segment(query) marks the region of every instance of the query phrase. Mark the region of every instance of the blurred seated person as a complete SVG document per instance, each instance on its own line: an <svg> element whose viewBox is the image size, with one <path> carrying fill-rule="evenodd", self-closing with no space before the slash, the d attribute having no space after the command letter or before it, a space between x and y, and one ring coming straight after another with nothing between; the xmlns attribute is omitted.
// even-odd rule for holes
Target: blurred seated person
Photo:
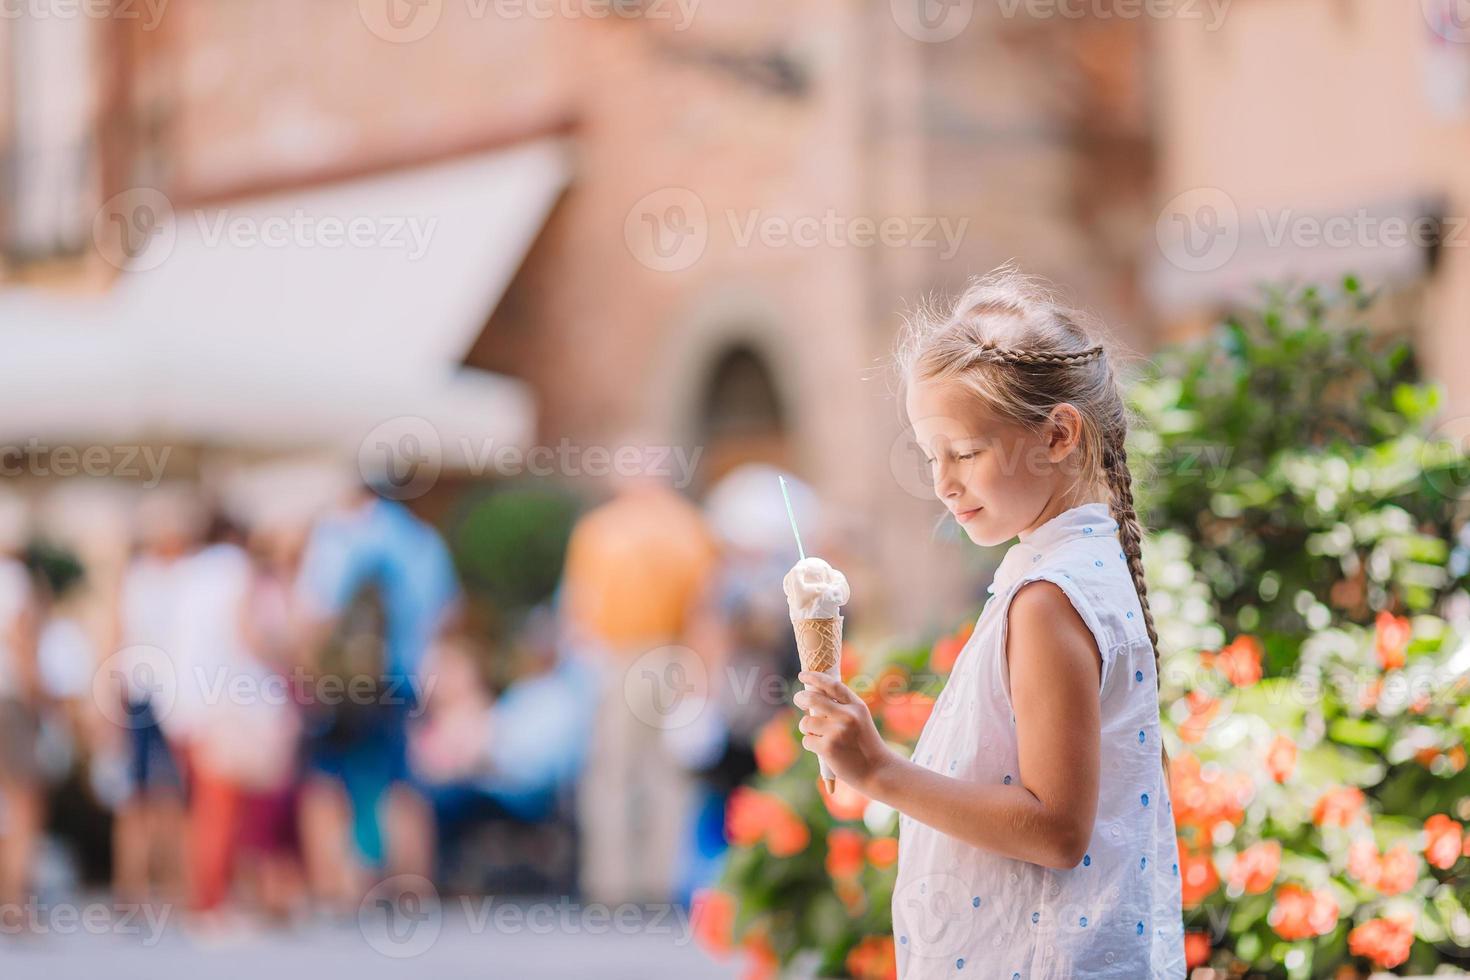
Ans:
<svg viewBox="0 0 1470 980"><path fill-rule="evenodd" d="M492 695L482 677L483 648L463 631L436 645L429 672L434 679L423 724L415 732L410 751L415 773L434 807L444 865L451 868L467 833L480 823L499 820L533 823L565 816L559 806L583 769L599 694L596 670L563 650L554 617L545 608L532 612L516 646L521 672L497 697Z"/></svg>

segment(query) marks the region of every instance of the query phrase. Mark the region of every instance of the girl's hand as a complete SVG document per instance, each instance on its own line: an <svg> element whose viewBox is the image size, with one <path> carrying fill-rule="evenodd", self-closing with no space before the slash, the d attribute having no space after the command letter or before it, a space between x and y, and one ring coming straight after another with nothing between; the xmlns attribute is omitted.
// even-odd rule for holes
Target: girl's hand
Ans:
<svg viewBox="0 0 1470 980"><path fill-rule="evenodd" d="M844 684L821 673L802 671L797 679L815 689L798 691L793 698L794 705L808 713L799 723L803 747L818 754L825 760L836 776L859 790L864 790L883 766L895 758L877 730L867 705Z"/></svg>

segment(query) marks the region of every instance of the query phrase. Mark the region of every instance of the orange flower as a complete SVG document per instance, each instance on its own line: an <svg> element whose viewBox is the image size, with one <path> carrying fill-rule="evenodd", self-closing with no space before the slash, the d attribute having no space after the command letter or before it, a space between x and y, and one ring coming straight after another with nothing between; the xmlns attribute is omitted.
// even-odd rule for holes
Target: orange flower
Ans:
<svg viewBox="0 0 1470 980"><path fill-rule="evenodd" d="M773 857L790 857L806 848L810 837L807 827L784 801L770 794L743 785L732 793L726 809L726 835L736 846L749 847L764 840Z"/></svg>
<svg viewBox="0 0 1470 980"><path fill-rule="evenodd" d="M779 858L791 857L805 850L810 841L810 833L806 824L787 806L783 803L766 835L766 844L772 856Z"/></svg>
<svg viewBox="0 0 1470 980"><path fill-rule="evenodd" d="M867 908L867 895L858 878L836 878L833 883L835 892L851 918L859 918L864 914Z"/></svg>
<svg viewBox="0 0 1470 980"><path fill-rule="evenodd" d="M869 862L876 868L885 869L896 863L898 856L898 840L893 837L880 837L872 840L867 844L866 855Z"/></svg>
<svg viewBox="0 0 1470 980"><path fill-rule="evenodd" d="M935 644L931 651L929 665L935 671L946 674L950 672L973 630L973 624L967 623L954 633L940 639Z"/></svg>
<svg viewBox="0 0 1470 980"><path fill-rule="evenodd" d="M1382 683L1380 678L1375 677L1366 684L1358 693L1357 703L1359 708L1366 711L1375 707L1381 694Z"/></svg>
<svg viewBox="0 0 1470 980"><path fill-rule="evenodd" d="M1207 667L1213 667L1232 684L1240 687L1251 686L1261 679L1263 651L1260 641L1252 635L1241 635L1217 653L1205 652L1201 654L1201 663Z"/></svg>
<svg viewBox="0 0 1470 980"><path fill-rule="evenodd" d="M1387 670L1403 667L1406 662L1406 651L1412 632L1410 621L1405 617L1397 617L1385 610L1380 611L1375 621L1375 643L1377 659L1381 668Z"/></svg>
<svg viewBox="0 0 1470 980"><path fill-rule="evenodd" d="M1379 863L1377 888L1385 895L1390 896L1409 891L1418 880L1420 870L1418 857L1410 852L1405 844L1397 844L1382 856Z"/></svg>
<svg viewBox="0 0 1470 980"><path fill-rule="evenodd" d="M860 873L863 867L864 845L863 835L853 829L837 828L828 833L827 840L827 854L825 864L828 874L835 879L841 879L853 877Z"/></svg>
<svg viewBox="0 0 1470 980"><path fill-rule="evenodd" d="M767 937L763 933L754 932L747 935L743 943L743 947L747 955L746 968L742 975L742 980L772 980L779 974L780 962Z"/></svg>
<svg viewBox="0 0 1470 980"><path fill-rule="evenodd" d="M727 892L717 889L701 889L694 894L691 905L691 922L696 938L704 948L720 958L727 955L733 947L733 929L736 910L735 898Z"/></svg>
<svg viewBox="0 0 1470 980"><path fill-rule="evenodd" d="M1171 758L1170 771L1171 797L1173 801L1176 826L1198 828L1206 838L1221 821L1238 824L1243 820L1245 804L1253 794L1253 782L1247 773L1225 774L1212 770L1206 775L1197 756L1186 752Z"/></svg>
<svg viewBox="0 0 1470 980"><path fill-rule="evenodd" d="M1295 768L1298 752L1295 742L1288 735L1278 734L1268 748L1265 761L1267 771L1273 780L1283 784L1292 774Z"/></svg>
<svg viewBox="0 0 1470 980"><path fill-rule="evenodd" d="M1209 934L1203 931L1188 931L1185 935L1184 944L1187 968L1191 970L1208 962L1212 946Z"/></svg>
<svg viewBox="0 0 1470 980"><path fill-rule="evenodd" d="M1467 761L1467 752L1463 745L1456 745L1451 748L1447 754L1453 772L1457 773L1461 771L1465 768Z"/></svg>
<svg viewBox="0 0 1470 980"><path fill-rule="evenodd" d="M1188 851L1181 843L1179 857L1183 904L1185 908L1194 908L1217 889L1219 882L1218 873L1209 854Z"/></svg>
<svg viewBox="0 0 1470 980"><path fill-rule="evenodd" d="M839 660L839 673L844 683L848 682L852 677L860 672L862 664L862 657L853 646L845 643L842 648Z"/></svg>
<svg viewBox="0 0 1470 980"><path fill-rule="evenodd" d="M850 950L845 962L848 970L857 980L896 980L897 972L893 936L867 936Z"/></svg>
<svg viewBox="0 0 1470 980"><path fill-rule="evenodd" d="M908 685L908 675L901 667L889 665L882 669L870 683L854 687L854 691L858 694L876 716L882 706L906 690Z"/></svg>
<svg viewBox="0 0 1470 980"><path fill-rule="evenodd" d="M1462 840L1462 825L1443 814L1434 814L1425 822L1424 831L1426 836L1425 857L1433 867L1443 870L1447 870L1455 865L1461 855L1464 844Z"/></svg>
<svg viewBox="0 0 1470 980"><path fill-rule="evenodd" d="M833 818L839 820L860 820L869 804L869 799L851 787L844 781L838 780L832 793L828 793L824 781L818 780L819 791L823 801Z"/></svg>
<svg viewBox="0 0 1470 980"><path fill-rule="evenodd" d="M737 846L750 847L762 840L778 802L770 795L746 786L735 788L728 801L726 812L726 833L730 841Z"/></svg>
<svg viewBox="0 0 1470 980"><path fill-rule="evenodd" d="M1414 939L1412 921L1405 917L1372 919L1352 929L1348 935L1348 946L1351 954L1368 958L1380 969L1391 969L1407 961Z"/></svg>
<svg viewBox="0 0 1470 980"><path fill-rule="evenodd" d="M1195 743L1201 742L1220 707L1220 701L1201 690L1196 689L1189 692L1185 699L1190 713L1188 718L1177 727L1179 736L1184 742Z"/></svg>
<svg viewBox="0 0 1470 980"><path fill-rule="evenodd" d="M782 711L775 716L760 729L753 747L756 762L761 774L774 777L785 771L795 763L799 755L799 747L791 729L791 713Z"/></svg>
<svg viewBox="0 0 1470 980"><path fill-rule="evenodd" d="M1366 799L1361 790L1355 787L1336 787L1323 793L1315 805L1313 812L1313 822L1318 826L1330 826L1347 827L1358 820L1367 818Z"/></svg>
<svg viewBox="0 0 1470 980"><path fill-rule="evenodd" d="M1261 841L1238 853L1230 869L1229 882L1232 888L1248 894L1259 894L1269 890L1279 872L1282 850L1281 844L1276 841Z"/></svg>
<svg viewBox="0 0 1470 980"><path fill-rule="evenodd" d="M932 711L934 699L920 692L908 692L890 697L882 707L882 715L885 723L891 734L905 741L911 741L917 739L924 727Z"/></svg>
<svg viewBox="0 0 1470 980"><path fill-rule="evenodd" d="M1348 875L1367 886L1377 888L1380 870L1380 858L1378 848L1370 837L1362 837L1354 840L1349 846L1347 866Z"/></svg>
<svg viewBox="0 0 1470 980"><path fill-rule="evenodd" d="M1336 927L1339 911L1337 901L1329 889L1325 888L1309 891L1299 885L1287 884L1278 889L1275 902L1268 915L1268 922L1280 937L1290 942L1326 934Z"/></svg>

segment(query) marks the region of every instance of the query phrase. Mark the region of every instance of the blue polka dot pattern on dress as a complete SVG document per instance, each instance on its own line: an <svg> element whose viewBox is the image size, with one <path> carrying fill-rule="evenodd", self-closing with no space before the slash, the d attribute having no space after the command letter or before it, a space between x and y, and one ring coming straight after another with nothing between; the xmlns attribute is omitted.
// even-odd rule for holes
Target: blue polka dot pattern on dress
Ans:
<svg viewBox="0 0 1470 980"><path fill-rule="evenodd" d="M1131 620L1134 616L1134 614L1131 610L1126 612L1126 618Z"/></svg>
<svg viewBox="0 0 1470 980"><path fill-rule="evenodd" d="M1033 912L1031 918L1033 924L1039 922L1039 912Z"/></svg>
<svg viewBox="0 0 1470 980"><path fill-rule="evenodd" d="M1144 730L1140 730L1138 733L1138 740L1140 744L1145 743L1146 739L1146 735Z"/></svg>
<svg viewBox="0 0 1470 980"><path fill-rule="evenodd" d="M1090 526L1084 528L1084 534L1091 535L1095 530Z"/></svg>
<svg viewBox="0 0 1470 980"><path fill-rule="evenodd" d="M1147 864L1147 857L1143 855L1140 859L1140 870L1145 869Z"/></svg>
<svg viewBox="0 0 1470 980"><path fill-rule="evenodd" d="M908 945L908 937L905 935L900 937L900 945Z"/></svg>
<svg viewBox="0 0 1470 980"><path fill-rule="evenodd" d="M977 908L981 905L981 898L977 896L972 898L972 907Z"/></svg>
<svg viewBox="0 0 1470 980"><path fill-rule="evenodd" d="M1012 777L1008 774L1004 776L1003 783L1009 785L1012 781Z"/></svg>
<svg viewBox="0 0 1470 980"><path fill-rule="evenodd" d="M962 958L958 958L956 961L956 969L963 970L966 961Z"/></svg>
<svg viewBox="0 0 1470 980"><path fill-rule="evenodd" d="M1136 933L1141 936L1144 934L1145 928L1143 921L1139 921L1136 926Z"/></svg>
<svg viewBox="0 0 1470 980"><path fill-rule="evenodd" d="M1086 916L1081 916L1079 920L1079 925L1084 928L1088 925L1088 920Z"/></svg>
<svg viewBox="0 0 1470 980"><path fill-rule="evenodd" d="M1136 670L1134 676L1136 682L1142 682L1143 678L1143 672L1140 670Z"/></svg>
<svg viewBox="0 0 1470 980"><path fill-rule="evenodd" d="M1097 567L1102 567L1104 563L1100 560L1095 560L1093 564Z"/></svg>
<svg viewBox="0 0 1470 980"><path fill-rule="evenodd" d="M1089 854L1085 854L1082 862L1083 866L1090 866L1092 860Z"/></svg>
<svg viewBox="0 0 1470 980"><path fill-rule="evenodd" d="M1146 792L1140 795L1141 804L1146 808L1149 804L1149 796Z"/></svg>

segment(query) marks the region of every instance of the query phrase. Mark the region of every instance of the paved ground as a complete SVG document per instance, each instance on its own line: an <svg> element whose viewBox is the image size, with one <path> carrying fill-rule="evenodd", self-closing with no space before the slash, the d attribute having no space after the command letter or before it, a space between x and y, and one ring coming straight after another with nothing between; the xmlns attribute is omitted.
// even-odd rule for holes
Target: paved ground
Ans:
<svg viewBox="0 0 1470 980"><path fill-rule="evenodd" d="M537 907L478 900L447 900L436 913L408 907L384 918L320 924L290 932L228 932L204 934L159 917L103 920L102 909L81 905L43 912L46 934L21 938L0 935L0 976L7 980L244 980L398 980L512 980L595 977L599 980L652 980L665 977L720 980L738 975L738 961L717 962L708 957L692 938L684 912L625 907L622 911L571 906L550 902Z"/></svg>

